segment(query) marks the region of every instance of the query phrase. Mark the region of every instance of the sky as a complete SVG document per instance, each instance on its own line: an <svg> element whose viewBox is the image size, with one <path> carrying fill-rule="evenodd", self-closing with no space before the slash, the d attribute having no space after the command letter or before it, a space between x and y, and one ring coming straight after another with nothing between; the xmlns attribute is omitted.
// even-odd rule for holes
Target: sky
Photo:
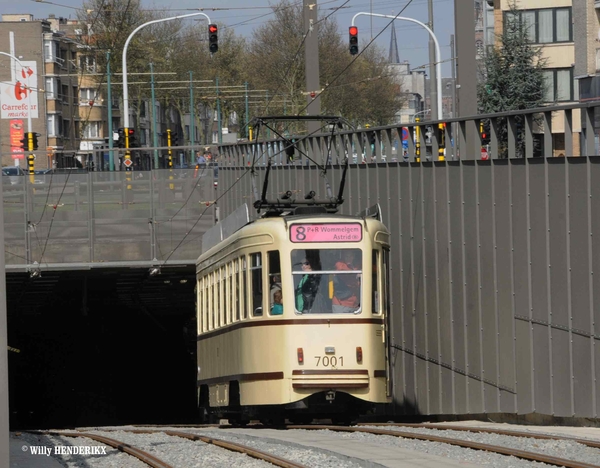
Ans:
<svg viewBox="0 0 600 468"><path fill-rule="evenodd" d="M269 6L278 3L273 0L196 0L165 0L159 3L151 0L142 0L143 9L166 9L175 15L191 13L201 8L213 21L234 27L237 35L250 36L254 28L273 18ZM342 6L331 16L336 18L342 35L347 37L347 32L354 15L359 12L365 12L406 17L415 19L424 23L428 23L428 0L327 0L315 0L323 14L327 15ZM428 45L429 34L420 26L411 22L396 20L395 24L400 61L408 60L413 69L429 64ZM47 18L51 13L58 17L75 18L83 4L83 0L62 0L50 1L27 0L17 1L0 0L0 13L32 13L36 19ZM454 32L454 0L433 0L434 18L434 32L440 45L442 60L442 76L450 77L451 69L448 61L450 57L450 37ZM369 39L381 33L375 42L388 53L390 44L391 27L384 30L390 19L361 16L354 22L359 29L359 40Z"/></svg>

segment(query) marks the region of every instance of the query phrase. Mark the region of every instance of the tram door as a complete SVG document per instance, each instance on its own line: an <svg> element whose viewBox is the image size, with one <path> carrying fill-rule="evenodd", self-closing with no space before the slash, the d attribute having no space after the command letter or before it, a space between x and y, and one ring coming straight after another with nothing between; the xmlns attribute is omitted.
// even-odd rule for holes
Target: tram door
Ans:
<svg viewBox="0 0 600 468"><path fill-rule="evenodd" d="M384 328L383 335L385 352L386 374L386 396L390 397L393 393L392 366L390 350L391 340L390 341L391 319L389 293L389 249L383 249L382 268L381 267L382 295L382 307L384 322Z"/></svg>

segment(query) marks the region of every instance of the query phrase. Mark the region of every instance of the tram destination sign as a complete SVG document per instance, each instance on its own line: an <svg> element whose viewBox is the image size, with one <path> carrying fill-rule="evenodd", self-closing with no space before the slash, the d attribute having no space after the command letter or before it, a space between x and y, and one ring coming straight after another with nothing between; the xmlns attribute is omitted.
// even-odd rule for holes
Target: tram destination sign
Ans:
<svg viewBox="0 0 600 468"><path fill-rule="evenodd" d="M295 243L332 242L358 242L362 240L362 225L359 223L313 223L309 224L295 224L290 227L290 240Z"/></svg>

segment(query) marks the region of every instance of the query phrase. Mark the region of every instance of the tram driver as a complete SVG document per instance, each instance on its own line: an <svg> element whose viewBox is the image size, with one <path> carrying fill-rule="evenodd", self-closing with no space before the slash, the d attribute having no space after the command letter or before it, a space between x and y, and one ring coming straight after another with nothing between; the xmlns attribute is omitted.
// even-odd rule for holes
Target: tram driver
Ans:
<svg viewBox="0 0 600 468"><path fill-rule="evenodd" d="M334 285L334 293L332 299L332 309L333 313L353 313L360 309L360 274L343 273L345 274L335 274ZM336 262L335 269L341 271L361 270L360 260L356 260L356 251L352 249L345 249L342 252L340 261Z"/></svg>

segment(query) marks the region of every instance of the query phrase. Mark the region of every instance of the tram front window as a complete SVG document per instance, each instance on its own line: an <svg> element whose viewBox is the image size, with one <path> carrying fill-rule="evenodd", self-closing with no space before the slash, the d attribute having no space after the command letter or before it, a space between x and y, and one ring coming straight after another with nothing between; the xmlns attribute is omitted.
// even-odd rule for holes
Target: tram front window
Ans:
<svg viewBox="0 0 600 468"><path fill-rule="evenodd" d="M361 249L297 249L292 251L292 270L294 282L295 308L297 313L310 313L314 314L329 313L360 313L361 309L362 263Z"/></svg>

